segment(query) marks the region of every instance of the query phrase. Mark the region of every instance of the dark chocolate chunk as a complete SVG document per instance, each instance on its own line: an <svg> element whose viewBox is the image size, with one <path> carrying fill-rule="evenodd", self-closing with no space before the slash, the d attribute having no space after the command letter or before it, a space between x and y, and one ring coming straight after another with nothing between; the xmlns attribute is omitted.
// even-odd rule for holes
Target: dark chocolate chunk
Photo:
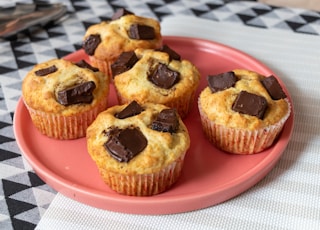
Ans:
<svg viewBox="0 0 320 230"><path fill-rule="evenodd" d="M233 110L240 113L247 114L249 115L258 117L259 119L263 119L264 115L265 112L268 106L267 100L264 97L254 94L245 91L241 91L237 97L232 107Z"/></svg>
<svg viewBox="0 0 320 230"><path fill-rule="evenodd" d="M155 38L155 31L153 27L145 25L136 24L132 24L129 29L128 34L128 35L131 39L144 40L151 40Z"/></svg>
<svg viewBox="0 0 320 230"><path fill-rule="evenodd" d="M165 89L169 89L175 85L180 79L180 73L172 70L168 68L165 64L160 63L154 71L148 76L148 80L155 84L157 86Z"/></svg>
<svg viewBox="0 0 320 230"><path fill-rule="evenodd" d="M163 109L158 115L156 119L156 120L153 121L151 127L154 130L158 130L156 131L175 133L179 128L179 119L177 113L175 109Z"/></svg>
<svg viewBox="0 0 320 230"><path fill-rule="evenodd" d="M85 39L82 46L86 53L87 54L91 56L95 54L94 53L97 47L101 42L101 38L99 34L91 34Z"/></svg>
<svg viewBox="0 0 320 230"><path fill-rule="evenodd" d="M117 10L113 15L111 19L114 20L116 20L122 17L122 16L129 15L133 15L133 13L123 8L121 8Z"/></svg>
<svg viewBox="0 0 320 230"><path fill-rule="evenodd" d="M238 79L237 78L234 73L235 72L229 71L231 72L227 72L216 75L209 75L207 78L209 87L213 93L227 89L234 86Z"/></svg>
<svg viewBox="0 0 320 230"><path fill-rule="evenodd" d="M126 71L127 71L133 67L138 60L138 58L133 50L128 52L123 52L118 58L111 66L113 77Z"/></svg>
<svg viewBox="0 0 320 230"><path fill-rule="evenodd" d="M110 155L118 161L121 162L128 162L134 157L144 150L148 143L147 139L145 137L141 131L137 128L131 128L121 129L115 128L106 134L110 137L104 145Z"/></svg>
<svg viewBox="0 0 320 230"><path fill-rule="evenodd" d="M135 101L133 101L128 105L120 112L114 116L120 119L125 119L125 118L134 116L140 114L143 110L143 108Z"/></svg>
<svg viewBox="0 0 320 230"><path fill-rule="evenodd" d="M35 74L38 76L45 76L52 73L56 72L58 70L56 66L55 65L42 69L35 71Z"/></svg>
<svg viewBox="0 0 320 230"><path fill-rule="evenodd" d="M268 92L272 99L277 100L282 99L287 97L277 79L272 75L271 76L264 78L261 82Z"/></svg>
<svg viewBox="0 0 320 230"><path fill-rule="evenodd" d="M84 60L82 60L80 61L75 63L75 65L76 65L81 68L86 68L92 70L94 72L100 71L99 70L99 69L92 66Z"/></svg>
<svg viewBox="0 0 320 230"><path fill-rule="evenodd" d="M181 56L173 50L167 45L163 45L160 49L157 50L163 52L164 52L168 54L171 62L172 58L174 60L181 60Z"/></svg>
<svg viewBox="0 0 320 230"><path fill-rule="evenodd" d="M94 82L93 81L89 81L87 82L81 83L66 89L59 91L57 95L57 99L60 104L65 105L69 105L81 103L91 103L93 99L93 97L92 93L96 86Z"/></svg>

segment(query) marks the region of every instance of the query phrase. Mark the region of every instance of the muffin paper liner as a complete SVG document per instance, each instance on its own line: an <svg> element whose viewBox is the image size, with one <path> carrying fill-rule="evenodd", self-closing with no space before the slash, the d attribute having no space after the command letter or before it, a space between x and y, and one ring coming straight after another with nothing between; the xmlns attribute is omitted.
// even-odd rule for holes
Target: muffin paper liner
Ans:
<svg viewBox="0 0 320 230"><path fill-rule="evenodd" d="M170 188L179 178L183 168L185 153L183 153L178 159L167 166L158 172L143 174L126 175L114 172L110 172L102 167L99 167L99 171L104 181L110 188L118 193L125 195L134 196L150 196L158 194L163 192Z"/></svg>
<svg viewBox="0 0 320 230"><path fill-rule="evenodd" d="M100 71L104 73L112 79L112 75L111 64L114 62L112 61L96 59L94 56L89 56L90 64L95 67L99 69Z"/></svg>
<svg viewBox="0 0 320 230"><path fill-rule="evenodd" d="M91 109L91 110L69 116L64 116L60 114L47 113L45 112L33 109L25 103L31 117L31 119L36 128L43 134L49 137L57 139L75 139L80 138L85 136L87 127L92 123L98 114L102 111L106 109L107 105L107 100L101 100L101 102Z"/></svg>
<svg viewBox="0 0 320 230"><path fill-rule="evenodd" d="M288 112L280 121L273 125L260 129L255 130L251 130L232 128L217 124L209 119L201 108L200 101L198 101L200 116L203 130L209 141L217 147L222 150L230 153L241 154L252 154L260 152L267 148L271 146L281 131L284 125L290 114L291 109L288 101Z"/></svg>

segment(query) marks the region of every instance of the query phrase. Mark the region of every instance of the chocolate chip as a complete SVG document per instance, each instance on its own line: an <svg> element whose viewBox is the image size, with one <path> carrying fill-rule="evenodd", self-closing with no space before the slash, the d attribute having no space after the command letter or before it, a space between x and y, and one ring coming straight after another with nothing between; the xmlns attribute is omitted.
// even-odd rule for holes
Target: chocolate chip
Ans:
<svg viewBox="0 0 320 230"><path fill-rule="evenodd" d="M107 134L109 137L108 141L104 143L104 146L107 150L109 154L119 162L128 162L134 157L144 150L148 143L147 139L145 137L141 131L137 128L131 128L121 129L115 128L110 131Z"/></svg>
<svg viewBox="0 0 320 230"><path fill-rule="evenodd" d="M69 105L81 103L91 103L93 99L93 97L92 93L96 86L94 82L93 81L89 81L87 82L81 83L69 88L59 91L57 95L57 99L60 104L65 105Z"/></svg>
<svg viewBox="0 0 320 230"><path fill-rule="evenodd" d="M120 112L114 116L120 119L125 119L125 118L134 116L140 114L143 110L143 108L135 101L133 101L128 105Z"/></svg>
<svg viewBox="0 0 320 230"><path fill-rule="evenodd" d="M264 78L261 82L268 92L272 99L277 100L282 99L287 97L277 79L272 75L271 76Z"/></svg>
<svg viewBox="0 0 320 230"><path fill-rule="evenodd" d="M163 109L158 115L156 119L156 120L153 121L151 127L154 130L158 130L156 131L175 133L179 128L179 119L175 109Z"/></svg>
<svg viewBox="0 0 320 230"><path fill-rule="evenodd" d="M146 40L151 40L155 38L155 33L154 28L146 25L134 24L132 24L129 29L128 34L128 35L131 39Z"/></svg>
<svg viewBox="0 0 320 230"><path fill-rule="evenodd" d="M45 76L52 73L56 72L58 70L56 66L55 65L42 69L35 71L35 74L38 76Z"/></svg>
<svg viewBox="0 0 320 230"><path fill-rule="evenodd" d="M249 115L258 117L259 119L263 119L264 115L265 112L268 106L267 100L264 97L254 94L245 91L241 91L238 95L232 107L233 110L240 113L247 114Z"/></svg>
<svg viewBox="0 0 320 230"><path fill-rule="evenodd" d="M138 58L133 50L128 52L123 52L118 58L111 66L112 74L114 78L117 75L127 71L133 67L138 60Z"/></svg>
<svg viewBox="0 0 320 230"><path fill-rule="evenodd" d="M181 60L181 56L173 50L167 45L163 45L160 49L157 50L163 52L164 52L168 54L169 56L170 61L173 60Z"/></svg>
<svg viewBox="0 0 320 230"><path fill-rule="evenodd" d="M82 46L86 53L91 56L95 54L94 53L97 47L101 42L101 38L99 34L91 34L85 39Z"/></svg>
<svg viewBox="0 0 320 230"><path fill-rule="evenodd" d="M116 20L122 17L122 16L129 15L133 15L133 13L123 8L121 8L117 10L113 15L111 19L114 20Z"/></svg>
<svg viewBox="0 0 320 230"><path fill-rule="evenodd" d="M89 64L84 60L79 61L74 64L81 68L86 68L92 70L94 72L100 71L99 70L99 69L94 67Z"/></svg>
<svg viewBox="0 0 320 230"><path fill-rule="evenodd" d="M238 79L237 78L234 73L234 72L229 71L231 72L227 72L216 75L210 75L207 77L208 85L211 90L213 93L227 89L234 86Z"/></svg>
<svg viewBox="0 0 320 230"><path fill-rule="evenodd" d="M148 76L148 80L155 84L157 86L165 89L169 89L175 85L180 79L180 73L172 70L168 68L165 64L160 63L154 71Z"/></svg>

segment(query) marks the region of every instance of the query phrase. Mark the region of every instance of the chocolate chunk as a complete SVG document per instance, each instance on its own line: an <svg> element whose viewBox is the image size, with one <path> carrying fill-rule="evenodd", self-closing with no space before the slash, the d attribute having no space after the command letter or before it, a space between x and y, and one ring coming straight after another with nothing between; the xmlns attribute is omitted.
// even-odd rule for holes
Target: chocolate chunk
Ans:
<svg viewBox="0 0 320 230"><path fill-rule="evenodd" d="M287 97L277 79L272 75L271 76L264 78L261 82L268 92L272 99L277 100L282 99Z"/></svg>
<svg viewBox="0 0 320 230"><path fill-rule="evenodd" d="M89 64L84 60L82 60L74 64L81 68L86 68L92 70L94 72L100 71L99 70L99 69L94 67Z"/></svg>
<svg viewBox="0 0 320 230"><path fill-rule="evenodd" d="M129 15L133 15L133 13L123 8L121 8L117 10L113 15L111 19L114 20L116 20L122 17L122 16Z"/></svg>
<svg viewBox="0 0 320 230"><path fill-rule="evenodd" d="M181 60L181 56L173 50L167 45L163 45L160 49L157 50L163 52L164 52L168 54L169 56L170 62L173 58L173 60Z"/></svg>
<svg viewBox="0 0 320 230"><path fill-rule="evenodd" d="M96 86L94 82L93 81L89 81L87 82L81 83L69 88L59 91L57 95L58 102L63 105L69 105L81 103L91 103L93 99L93 97L92 93Z"/></svg>
<svg viewBox="0 0 320 230"><path fill-rule="evenodd" d="M232 107L233 110L240 113L247 114L249 115L258 117L259 119L263 119L264 115L265 112L268 106L267 100L264 97L254 94L245 91L241 91L237 97Z"/></svg>
<svg viewBox="0 0 320 230"><path fill-rule="evenodd" d="M157 86L165 89L169 89L175 85L180 79L180 73L172 70L168 68L165 64L160 63L154 71L148 76L148 80L155 84Z"/></svg>
<svg viewBox="0 0 320 230"><path fill-rule="evenodd" d="M155 33L154 28L146 25L134 24L132 24L129 29L128 34L128 35L131 39L146 40L151 40L155 38Z"/></svg>
<svg viewBox="0 0 320 230"><path fill-rule="evenodd" d="M135 101L133 101L128 105L120 112L114 116L120 119L125 119L125 118L134 116L140 114L143 110L143 108Z"/></svg>
<svg viewBox="0 0 320 230"><path fill-rule="evenodd" d="M234 86L238 79L237 78L234 73L234 72L229 71L231 72L227 72L216 75L209 75L207 78L209 87L213 93L227 89Z"/></svg>
<svg viewBox="0 0 320 230"><path fill-rule="evenodd" d="M111 66L111 68L113 76L114 77L117 75L127 71L133 67L138 60L138 58L133 50L128 52L123 52L118 58Z"/></svg>
<svg viewBox="0 0 320 230"><path fill-rule="evenodd" d="M175 133L179 128L179 119L175 109L163 109L158 115L156 119L156 120L153 121L151 127L154 130L158 130L156 131Z"/></svg>
<svg viewBox="0 0 320 230"><path fill-rule="evenodd" d="M101 42L101 38L99 34L91 34L85 39L82 46L86 53L91 56L95 54L94 53L97 47Z"/></svg>
<svg viewBox="0 0 320 230"><path fill-rule="evenodd" d="M134 157L144 150L148 143L147 139L145 137L141 131L137 128L132 128L120 129L116 128L107 133L109 137L108 141L104 145L110 155L118 161L121 162L128 162Z"/></svg>
<svg viewBox="0 0 320 230"><path fill-rule="evenodd" d="M35 74L38 76L45 76L52 73L56 72L58 70L56 66L55 65L42 69L35 71Z"/></svg>

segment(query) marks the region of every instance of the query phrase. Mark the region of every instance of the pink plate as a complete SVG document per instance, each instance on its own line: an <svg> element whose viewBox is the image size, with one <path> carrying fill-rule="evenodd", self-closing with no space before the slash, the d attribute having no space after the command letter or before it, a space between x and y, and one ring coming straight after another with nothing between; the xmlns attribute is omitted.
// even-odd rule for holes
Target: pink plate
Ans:
<svg viewBox="0 0 320 230"><path fill-rule="evenodd" d="M227 200L245 191L259 181L271 170L282 154L288 144L293 128L293 110L277 142L270 148L258 154L246 156L228 154L217 149L206 140L202 132L197 106L195 102L190 115L185 119L191 138L191 146L187 154L182 175L176 184L169 190L161 194L150 197L133 197L120 195L112 191L102 182L97 169L86 150L86 142L85 138L67 141L61 141L48 138L39 133L32 124L28 112L20 98L14 117L14 129L17 142L25 157L39 176L48 184L61 193L73 199L95 207L119 212L141 214L167 214L184 212L208 207ZM271 70L253 58L235 49L213 42L199 39L178 37L165 37L164 42L183 56L183 58L192 61L200 70L202 78L198 93L206 86L206 76L239 68L251 69L265 75L273 74ZM87 57L81 49L65 58L76 61ZM113 86L111 86L110 105L117 103ZM279 80L288 95L289 95L281 80Z"/></svg>

